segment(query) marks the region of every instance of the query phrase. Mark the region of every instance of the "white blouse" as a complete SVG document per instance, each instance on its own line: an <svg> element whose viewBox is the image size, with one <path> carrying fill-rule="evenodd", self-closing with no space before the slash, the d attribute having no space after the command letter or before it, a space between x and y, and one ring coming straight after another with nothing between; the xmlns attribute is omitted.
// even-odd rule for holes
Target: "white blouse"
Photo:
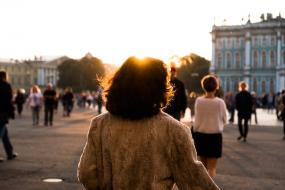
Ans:
<svg viewBox="0 0 285 190"><path fill-rule="evenodd" d="M29 96L29 103L30 107L41 106L42 102L43 95L41 94L43 93L38 92L36 93L31 93Z"/></svg>
<svg viewBox="0 0 285 190"><path fill-rule="evenodd" d="M225 103L222 99L217 97L213 98L207 98L203 97L198 97L195 103L195 112L194 131L198 132L211 134L215 133L219 133L223 132L224 126L225 125L227 120L226 107Z"/></svg>

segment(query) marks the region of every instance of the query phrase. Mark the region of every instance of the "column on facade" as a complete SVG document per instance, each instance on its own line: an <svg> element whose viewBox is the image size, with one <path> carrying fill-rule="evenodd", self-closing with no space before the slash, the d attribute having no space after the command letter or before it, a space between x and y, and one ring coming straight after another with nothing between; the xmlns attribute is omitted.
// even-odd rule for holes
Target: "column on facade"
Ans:
<svg viewBox="0 0 285 190"><path fill-rule="evenodd" d="M251 35L249 31L247 31L245 37L245 59L244 76L244 80L248 85L248 87L252 86L250 84L250 72L249 74L250 65L251 49Z"/></svg>
<svg viewBox="0 0 285 190"><path fill-rule="evenodd" d="M277 59L276 74L276 91L281 90L282 86L284 88L284 83L283 85L281 84L284 80L284 77L283 80L281 79L279 69L281 66L281 32L279 29L277 32Z"/></svg>
<svg viewBox="0 0 285 190"><path fill-rule="evenodd" d="M284 90L285 88L285 73L283 73L279 75L280 81L279 86L280 84L279 89L280 90Z"/></svg>
<svg viewBox="0 0 285 190"><path fill-rule="evenodd" d="M277 62L278 68L281 64L281 34L280 30L278 31L277 32Z"/></svg>
<svg viewBox="0 0 285 190"><path fill-rule="evenodd" d="M246 32L245 41L245 68L248 69L250 68L250 55L251 45L251 41L250 32L248 31Z"/></svg>
<svg viewBox="0 0 285 190"><path fill-rule="evenodd" d="M38 74L38 82L37 80L38 85L43 86L45 83L45 73L43 68L39 68L37 72Z"/></svg>
<svg viewBox="0 0 285 190"><path fill-rule="evenodd" d="M214 72L215 71L216 63L216 57L215 53L216 49L216 38L215 33L212 33L212 59L211 63L210 72Z"/></svg>

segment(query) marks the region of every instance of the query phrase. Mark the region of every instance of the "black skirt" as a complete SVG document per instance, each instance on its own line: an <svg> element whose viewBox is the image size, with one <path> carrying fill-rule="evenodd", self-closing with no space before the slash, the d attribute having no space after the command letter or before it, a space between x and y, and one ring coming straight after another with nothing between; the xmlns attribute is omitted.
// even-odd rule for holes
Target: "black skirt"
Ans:
<svg viewBox="0 0 285 190"><path fill-rule="evenodd" d="M192 131L194 142L198 156L201 156L211 158L220 158L222 155L222 135L221 133L211 134L202 133L198 132L194 132Z"/></svg>

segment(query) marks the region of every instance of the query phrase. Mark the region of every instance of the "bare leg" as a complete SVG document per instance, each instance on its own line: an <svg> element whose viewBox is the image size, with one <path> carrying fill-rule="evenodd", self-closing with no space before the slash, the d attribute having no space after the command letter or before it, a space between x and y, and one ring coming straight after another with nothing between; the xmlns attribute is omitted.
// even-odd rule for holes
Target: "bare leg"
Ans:
<svg viewBox="0 0 285 190"><path fill-rule="evenodd" d="M209 175L213 178L216 174L217 159L218 158L207 158L207 168Z"/></svg>

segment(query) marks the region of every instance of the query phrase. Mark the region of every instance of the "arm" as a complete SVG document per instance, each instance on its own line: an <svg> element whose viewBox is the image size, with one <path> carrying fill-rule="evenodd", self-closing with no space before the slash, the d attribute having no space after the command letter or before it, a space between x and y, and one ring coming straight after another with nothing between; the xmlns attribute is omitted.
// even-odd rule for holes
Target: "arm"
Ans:
<svg viewBox="0 0 285 190"><path fill-rule="evenodd" d="M8 108L9 118L13 119L15 118L14 107L13 97L13 93L12 89L10 85L8 85L8 100L7 98L8 104Z"/></svg>
<svg viewBox="0 0 285 190"><path fill-rule="evenodd" d="M239 95L237 94L235 98L235 106L238 112L240 110L239 103Z"/></svg>
<svg viewBox="0 0 285 190"><path fill-rule="evenodd" d="M199 98L197 98L194 105L194 111L195 115L194 126L193 124L194 128L198 128L198 127L200 124L200 116L198 108L198 103L199 105L198 101L199 103Z"/></svg>
<svg viewBox="0 0 285 190"><path fill-rule="evenodd" d="M100 181L98 178L98 174L96 162L97 161L96 156L95 145L92 136L92 130L95 128L92 128L92 124L91 123L91 127L88 133L87 142L84 148L78 165L77 174L79 182L81 182L87 190L100 190L99 185Z"/></svg>
<svg viewBox="0 0 285 190"><path fill-rule="evenodd" d="M224 126L227 122L227 111L225 102L222 100L221 103L221 113L222 119Z"/></svg>
<svg viewBox="0 0 285 190"><path fill-rule="evenodd" d="M187 97L185 92L185 88L183 83L181 83L181 96L182 106L182 110L183 114L184 114L187 107Z"/></svg>
<svg viewBox="0 0 285 190"><path fill-rule="evenodd" d="M218 190L218 187L210 177L207 172L205 168L201 162L197 160L197 156L195 148L193 142L190 130L186 127L175 127L173 128L177 128L173 133L173 140L174 142L171 147L172 167L173 174L174 180L177 185L179 189L192 190L200 190L204 189L211 190Z"/></svg>

